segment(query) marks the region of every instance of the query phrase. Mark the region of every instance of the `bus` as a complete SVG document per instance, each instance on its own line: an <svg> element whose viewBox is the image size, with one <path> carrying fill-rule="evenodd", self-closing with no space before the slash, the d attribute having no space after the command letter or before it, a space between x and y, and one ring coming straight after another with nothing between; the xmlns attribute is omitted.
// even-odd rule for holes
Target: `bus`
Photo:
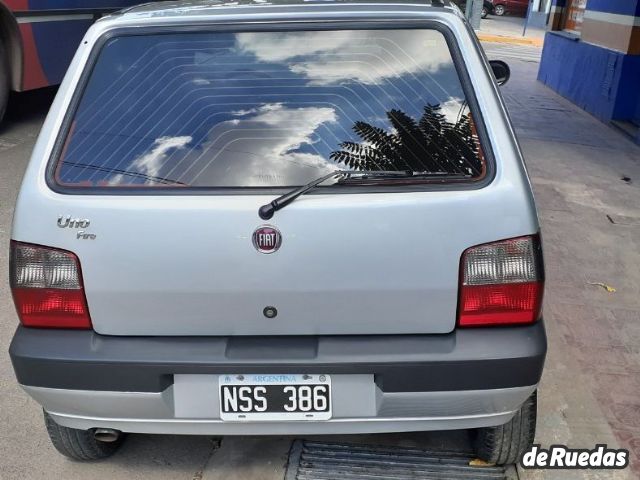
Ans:
<svg viewBox="0 0 640 480"><path fill-rule="evenodd" d="M0 0L0 121L5 111L8 97L10 91L26 91L60 83L71 60L84 34L94 21L104 15L143 2L134 0Z"/></svg>

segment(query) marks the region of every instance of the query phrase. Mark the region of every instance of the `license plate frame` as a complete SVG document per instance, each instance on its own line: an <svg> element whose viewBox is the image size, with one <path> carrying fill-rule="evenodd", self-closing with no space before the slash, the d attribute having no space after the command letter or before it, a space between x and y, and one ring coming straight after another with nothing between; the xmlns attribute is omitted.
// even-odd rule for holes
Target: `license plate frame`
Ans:
<svg viewBox="0 0 640 480"><path fill-rule="evenodd" d="M218 385L220 418L224 421L234 421L238 422L255 421L271 422L276 421L323 421L331 419L333 408L331 379L330 375L318 374L225 374L218 377ZM293 411L287 411L285 407L295 407ZM321 396L325 398L326 405L323 405ZM296 398L294 402L291 397L295 392ZM324 409L315 408L324 406ZM267 410L257 411L263 408Z"/></svg>

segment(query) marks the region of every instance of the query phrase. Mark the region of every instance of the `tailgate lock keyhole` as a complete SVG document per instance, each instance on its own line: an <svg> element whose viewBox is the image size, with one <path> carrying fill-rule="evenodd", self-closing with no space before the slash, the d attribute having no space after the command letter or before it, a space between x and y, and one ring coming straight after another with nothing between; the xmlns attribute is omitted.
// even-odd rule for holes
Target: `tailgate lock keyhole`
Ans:
<svg viewBox="0 0 640 480"><path fill-rule="evenodd" d="M263 315L267 318L271 319L276 317L278 312L276 308L272 306L266 306L263 310Z"/></svg>

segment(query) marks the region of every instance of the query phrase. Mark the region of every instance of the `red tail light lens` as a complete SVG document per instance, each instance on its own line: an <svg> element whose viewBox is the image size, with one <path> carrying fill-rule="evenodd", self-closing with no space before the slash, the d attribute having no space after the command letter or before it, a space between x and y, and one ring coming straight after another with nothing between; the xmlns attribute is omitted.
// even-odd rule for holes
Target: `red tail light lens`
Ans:
<svg viewBox="0 0 640 480"><path fill-rule="evenodd" d="M544 286L544 276L541 247L539 237L535 236L521 237L473 247L465 251L462 257L458 325L463 327L476 326L527 324L538 321L541 310Z"/></svg>
<svg viewBox="0 0 640 480"><path fill-rule="evenodd" d="M17 242L11 242L10 280L14 301L21 323L25 326L51 328L75 328L88 329L92 328L83 287L79 261L75 254L67 251Z"/></svg>

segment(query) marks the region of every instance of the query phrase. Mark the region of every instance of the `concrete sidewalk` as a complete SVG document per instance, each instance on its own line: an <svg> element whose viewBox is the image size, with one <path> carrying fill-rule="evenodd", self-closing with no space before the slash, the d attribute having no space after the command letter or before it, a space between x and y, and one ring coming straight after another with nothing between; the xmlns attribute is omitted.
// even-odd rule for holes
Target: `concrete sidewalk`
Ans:
<svg viewBox="0 0 640 480"><path fill-rule="evenodd" d="M511 48L512 80L503 87L503 93L522 146L533 185L541 220L547 273L545 305L545 318L549 341L549 352L540 392L539 421L536 441L544 446L556 443L566 444L573 448L592 448L599 442L631 449L632 472L573 471L521 472L521 478L599 478L639 478L640 472L640 268L640 147L536 81L537 63L516 60ZM609 292L603 285L614 287L616 292Z"/></svg>
<svg viewBox="0 0 640 480"><path fill-rule="evenodd" d="M526 35L523 35L525 18L520 17L506 16L501 17L490 15L485 19L481 20L480 29L476 32L481 41L486 42L533 46L542 47L546 30L544 29L528 26L526 30Z"/></svg>

